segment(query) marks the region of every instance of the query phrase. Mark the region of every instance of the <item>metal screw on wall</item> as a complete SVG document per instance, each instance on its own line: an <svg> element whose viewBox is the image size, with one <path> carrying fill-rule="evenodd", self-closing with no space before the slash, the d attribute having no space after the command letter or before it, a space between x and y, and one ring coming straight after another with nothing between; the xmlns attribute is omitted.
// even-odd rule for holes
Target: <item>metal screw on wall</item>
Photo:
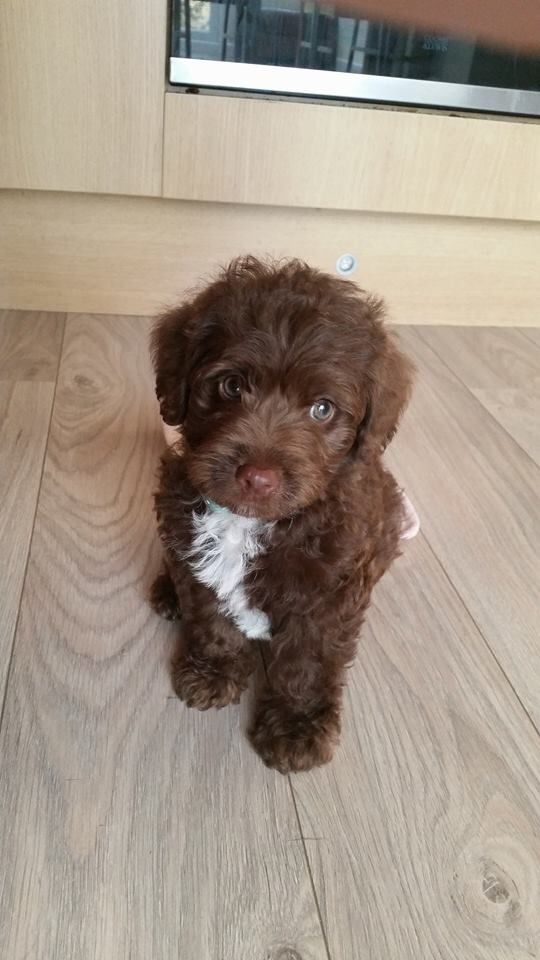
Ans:
<svg viewBox="0 0 540 960"><path fill-rule="evenodd" d="M355 256L351 254L344 254L339 257L336 263L336 269L339 274L343 276L349 276L355 272L358 266L358 262Z"/></svg>

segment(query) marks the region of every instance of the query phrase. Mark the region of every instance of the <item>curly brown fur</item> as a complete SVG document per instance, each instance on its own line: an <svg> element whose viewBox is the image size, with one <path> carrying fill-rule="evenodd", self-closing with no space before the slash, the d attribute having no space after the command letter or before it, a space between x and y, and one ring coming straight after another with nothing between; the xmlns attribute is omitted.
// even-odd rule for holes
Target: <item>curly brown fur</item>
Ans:
<svg viewBox="0 0 540 960"><path fill-rule="evenodd" d="M357 640L373 586L398 554L402 502L395 481L382 464L382 451L394 434L411 390L412 369L383 323L383 305L353 285L316 271L297 261L274 265L247 258L236 261L192 300L160 318L153 332L153 353L162 417L169 424L182 424L184 451L170 450L163 457L156 507L170 581L160 579L152 600L158 612L177 612L170 590L173 585L184 625L183 639L174 670L175 690L188 704L204 709L238 701L254 665L246 637L225 613L214 591L197 580L188 558L193 538L194 518L210 499L236 514L266 522L265 547L246 572L245 587L250 604L268 616L271 626L268 688L258 705L250 739L265 762L283 772L303 770L329 761L339 737L342 691L346 669L354 658ZM239 467L255 463L274 485L263 494L241 485ZM313 404L323 398L332 402L332 414L324 423L313 418ZM230 396L232 379L239 395Z"/></svg>
<svg viewBox="0 0 540 960"><path fill-rule="evenodd" d="M168 571L163 571L154 581L150 589L149 600L152 607L156 613L165 619L173 621L180 618L180 612L176 590L171 577Z"/></svg>

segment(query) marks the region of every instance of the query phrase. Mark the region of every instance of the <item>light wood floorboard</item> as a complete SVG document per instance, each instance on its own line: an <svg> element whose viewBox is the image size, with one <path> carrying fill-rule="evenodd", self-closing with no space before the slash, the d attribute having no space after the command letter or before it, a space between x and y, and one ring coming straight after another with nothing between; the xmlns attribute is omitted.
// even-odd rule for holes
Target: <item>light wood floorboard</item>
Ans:
<svg viewBox="0 0 540 960"><path fill-rule="evenodd" d="M529 340L540 346L540 326L531 326L531 329L526 328L522 328L521 333Z"/></svg>
<svg viewBox="0 0 540 960"><path fill-rule="evenodd" d="M333 958L381 960L520 960L537 955L540 944L540 793L538 736L422 535L404 548L404 554L378 587L346 693L344 742L331 766L292 781L326 928Z"/></svg>
<svg viewBox="0 0 540 960"><path fill-rule="evenodd" d="M420 368L414 400L387 460L419 509L423 530L377 588L346 693L343 742L331 766L290 780L267 770L250 750L245 735L254 692L238 707L207 715L187 710L171 693L168 665L176 628L156 618L144 596L160 558L150 497L162 442L147 353L147 318L69 316L0 735L0 956L15 960L528 960L540 956L540 742L533 721L540 723L538 619L539 470L525 450L524 433L489 407L480 391L521 391L527 402L537 394L537 348L528 332L402 329L403 342ZM27 435L24 463L41 463L46 437L40 418L53 400L56 340L43 316L18 314L18 344L0 338L2 365L7 352L19 380L0 382L0 401L15 410L0 433L0 475L19 429ZM10 553L27 556L34 511L13 504L28 486L34 508L40 479L24 484L25 471L11 485L12 499L0 504L0 523L8 519Z"/></svg>
<svg viewBox="0 0 540 960"><path fill-rule="evenodd" d="M0 956L16 960L245 960L297 956L278 951L293 948L305 960L324 960L326 953L288 782L266 770L244 743L247 706L204 716L186 710L171 694L168 667L172 630L147 607L144 592L159 560L150 497L162 438L147 359L147 319L69 317L51 432L1 736L0 860L3 866Z"/></svg>
<svg viewBox="0 0 540 960"><path fill-rule="evenodd" d="M39 313L35 312L29 313L12 310L0 310L0 380L55 383L64 327L64 314L45 312Z"/></svg>
<svg viewBox="0 0 540 960"><path fill-rule="evenodd" d="M53 314L31 315L0 310L0 627L0 703L3 703L5 680L7 674L27 561L51 414L64 320L63 316Z"/></svg>
<svg viewBox="0 0 540 960"><path fill-rule="evenodd" d="M448 327L430 327L419 332L422 337L437 354L452 370L482 404L539 466L540 464L540 345L536 346L519 331L506 328L458 328L454 335Z"/></svg>
<svg viewBox="0 0 540 960"><path fill-rule="evenodd" d="M427 344L418 331L409 328L402 333L402 343L417 362L418 376L414 397L395 442L391 445L389 460L417 506L426 536L468 609L534 719L540 725L540 654L538 623L540 604L540 583L538 568L540 470Z"/></svg>

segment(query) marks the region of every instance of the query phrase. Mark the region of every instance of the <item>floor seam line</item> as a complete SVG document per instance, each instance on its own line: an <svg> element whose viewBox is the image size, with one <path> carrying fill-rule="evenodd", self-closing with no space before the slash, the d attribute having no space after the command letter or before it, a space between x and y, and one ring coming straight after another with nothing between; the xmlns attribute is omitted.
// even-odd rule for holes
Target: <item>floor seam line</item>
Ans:
<svg viewBox="0 0 540 960"><path fill-rule="evenodd" d="M478 405L497 427L503 432L527 459L536 470L540 470L540 466L522 446L510 432L500 422L473 392L473 390L451 366L446 361L429 341L419 334L421 341L428 349L432 351L436 358L440 361L447 371L453 375L461 386L466 390L469 395ZM418 331L418 326L413 330Z"/></svg>
<svg viewBox="0 0 540 960"><path fill-rule="evenodd" d="M58 381L63 354L68 313L64 312L63 319L62 335L59 349L48 426L41 467L27 555L23 575L18 609L14 627L6 674L5 684L2 696L2 702L0 710L0 732L2 731L9 687L11 676L17 637L31 556L38 510L42 489L45 466L47 458L58 385Z"/></svg>
<svg viewBox="0 0 540 960"><path fill-rule="evenodd" d="M536 327L528 328L518 327L520 328L511 328L519 332L522 337L527 341L527 344L532 345L538 349L536 350L540 350L540 347L537 341L533 338L529 337L528 333L528 329L540 329L540 328Z"/></svg>
<svg viewBox="0 0 540 960"><path fill-rule="evenodd" d="M452 591L467 614L470 618L489 653L511 690L534 730L536 734L540 737L540 730L498 657L481 627L446 568L443 561L436 552L424 530L422 530L422 536L437 565L442 572Z"/></svg>
<svg viewBox="0 0 540 960"><path fill-rule="evenodd" d="M299 812L291 776L289 773L287 776L291 797L300 834L303 852L311 887L313 897L318 917L326 953L328 960L332 960L326 928L323 920L322 913L317 893L309 856L307 850L306 839L303 832L303 828Z"/></svg>
<svg viewBox="0 0 540 960"><path fill-rule="evenodd" d="M332 960L326 928L323 919L321 910L306 844L306 839L304 834L293 785L291 775L287 773L287 779L294 812L300 836L305 864L307 871L314 902L325 949L327 960ZM268 670L265 652L259 643L259 651L263 665L264 673L268 681Z"/></svg>

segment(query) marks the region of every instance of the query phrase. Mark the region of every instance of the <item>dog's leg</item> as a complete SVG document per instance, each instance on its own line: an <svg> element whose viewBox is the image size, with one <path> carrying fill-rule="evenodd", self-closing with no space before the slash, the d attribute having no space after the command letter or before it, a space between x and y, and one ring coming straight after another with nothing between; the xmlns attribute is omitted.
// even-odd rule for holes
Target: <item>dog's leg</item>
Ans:
<svg viewBox="0 0 540 960"><path fill-rule="evenodd" d="M176 620L180 618L180 612L176 590L172 579L167 569L165 568L155 579L150 590L149 598L150 604L157 614L168 620Z"/></svg>
<svg viewBox="0 0 540 960"><path fill-rule="evenodd" d="M230 620L220 613L214 595L206 588L190 577L184 578L176 585L182 611L183 628L178 652L173 664L172 676L174 688L177 694L188 706L203 710L222 707L239 702L242 692L247 688L250 675L256 664L249 642Z"/></svg>
<svg viewBox="0 0 540 960"><path fill-rule="evenodd" d="M272 645L276 647L269 671L269 688L259 702L250 735L252 744L266 764L284 773L308 770L330 761L339 739L341 725L340 718L344 669L354 656L355 640L344 638L333 644L332 653L325 652L323 638L317 641L300 633L301 625L297 624L298 633L277 636Z"/></svg>
<svg viewBox="0 0 540 960"><path fill-rule="evenodd" d="M222 707L239 702L241 695L248 686L249 677L255 667L255 661L247 640L222 617L217 616L213 623L187 623L180 651L173 664L173 685L177 694L188 706L203 710Z"/></svg>

